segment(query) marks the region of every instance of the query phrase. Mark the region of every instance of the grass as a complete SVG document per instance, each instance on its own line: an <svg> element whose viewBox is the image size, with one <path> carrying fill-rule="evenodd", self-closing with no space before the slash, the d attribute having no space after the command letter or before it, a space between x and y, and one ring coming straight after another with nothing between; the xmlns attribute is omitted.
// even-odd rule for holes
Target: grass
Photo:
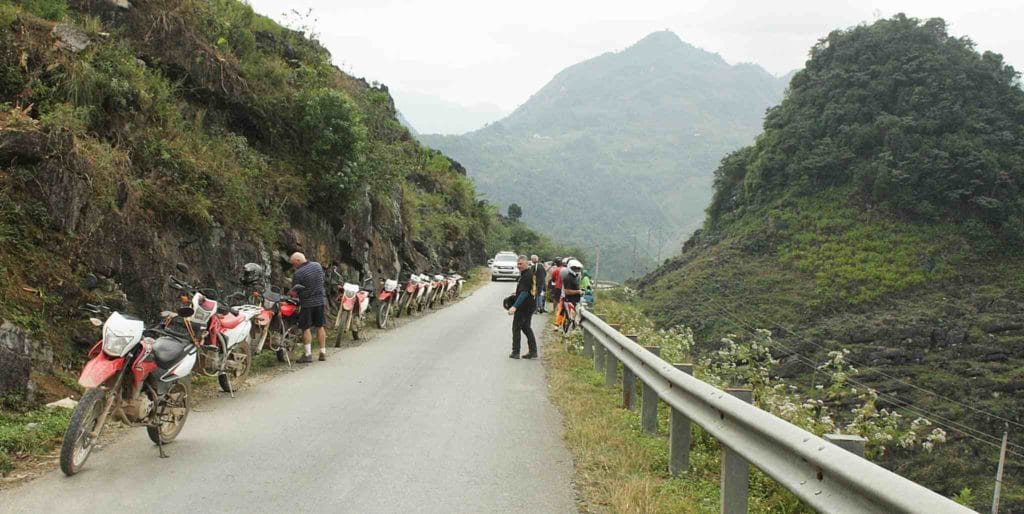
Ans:
<svg viewBox="0 0 1024 514"><path fill-rule="evenodd" d="M691 469L684 475L673 477L668 473L667 409L663 404L659 416L659 433L654 437L643 432L637 414L621 408L620 390L604 387L604 374L594 371L590 360L566 350L564 346L555 342L559 336L549 331L544 358L548 374L549 395L563 416L565 443L575 457L576 482L582 497L580 508L585 512L654 513L710 513L719 511L719 484L720 450L717 444L699 428L694 429L694 444L690 451ZM750 486L750 512L806 512L797 501L759 471L752 470Z"/></svg>
<svg viewBox="0 0 1024 514"><path fill-rule="evenodd" d="M48 452L60 444L72 411L65 409L52 409L43 407L23 413L12 413L0 412L0 476L4 476L13 470L16 461L31 455L38 455Z"/></svg>

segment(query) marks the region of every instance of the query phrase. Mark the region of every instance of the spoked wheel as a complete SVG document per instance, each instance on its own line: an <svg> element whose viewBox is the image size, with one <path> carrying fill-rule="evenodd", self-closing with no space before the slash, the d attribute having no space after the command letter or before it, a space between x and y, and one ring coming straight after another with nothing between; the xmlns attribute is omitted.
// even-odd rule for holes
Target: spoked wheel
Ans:
<svg viewBox="0 0 1024 514"><path fill-rule="evenodd" d="M406 299L400 310L404 310L408 315L412 315L413 309L413 304L415 300L415 293L406 295Z"/></svg>
<svg viewBox="0 0 1024 514"><path fill-rule="evenodd" d="M351 325L351 318L353 314L353 311L342 311L337 318L338 320L335 327L336 329L335 348L340 347L343 339L344 334Z"/></svg>
<svg viewBox="0 0 1024 514"><path fill-rule="evenodd" d="M247 338L232 349L227 357L228 361L225 366L225 370L218 376L218 381L223 392L233 392L233 389L243 382L251 369L252 355L250 342Z"/></svg>
<svg viewBox="0 0 1024 514"><path fill-rule="evenodd" d="M333 325L336 330L343 326L345 322L345 312L344 307L340 301L336 309L336 315L334 319Z"/></svg>
<svg viewBox="0 0 1024 514"><path fill-rule="evenodd" d="M269 325L264 326L256 325L254 322L250 334L250 339L252 342L253 356L258 355L262 350L267 340L270 329Z"/></svg>
<svg viewBox="0 0 1024 514"><path fill-rule="evenodd" d="M101 427L97 423L104 408L105 391L100 388L92 388L87 390L75 408L65 433L61 449L60 460L60 468L67 476L71 476L80 471L95 445L96 440L92 435L99 432Z"/></svg>
<svg viewBox="0 0 1024 514"><path fill-rule="evenodd" d="M328 302L325 308L326 325L335 325L340 310L341 304L337 296L338 295L328 295L327 300Z"/></svg>
<svg viewBox="0 0 1024 514"><path fill-rule="evenodd" d="M360 340L360 331L362 330L365 320L365 314L355 314L353 310L352 314L353 318L350 328L352 335L352 339L356 341Z"/></svg>
<svg viewBox="0 0 1024 514"><path fill-rule="evenodd" d="M386 329L389 321L392 309L392 300L387 300L389 301L380 302L377 313L377 326L381 329Z"/></svg>
<svg viewBox="0 0 1024 514"><path fill-rule="evenodd" d="M165 405L159 408L159 424L155 426L147 426L147 432L151 440L156 444L166 444L172 442L183 428L191 409L191 386L189 378L185 378L173 384L167 395Z"/></svg>

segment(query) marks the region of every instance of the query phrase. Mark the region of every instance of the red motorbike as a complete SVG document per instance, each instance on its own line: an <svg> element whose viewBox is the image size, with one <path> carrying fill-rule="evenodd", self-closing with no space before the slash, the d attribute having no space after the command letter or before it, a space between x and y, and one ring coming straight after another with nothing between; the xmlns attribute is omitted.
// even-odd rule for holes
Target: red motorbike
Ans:
<svg viewBox="0 0 1024 514"><path fill-rule="evenodd" d="M255 320L255 326L266 328L263 337L257 338L254 354L261 352L265 343L276 355L278 361L291 365L290 356L294 348L299 341L301 332L298 327L299 315L299 301L296 294L305 287L300 284L296 284L289 294L285 295L268 290L262 293L254 292L254 296L260 298L262 310Z"/></svg>
<svg viewBox="0 0 1024 514"><path fill-rule="evenodd" d="M340 347L342 339L344 333L351 331L353 340L359 340L359 333L364 323L366 313L369 307L372 291L351 283L344 283L339 296L340 306L335 321L335 329L339 329L336 338L335 347Z"/></svg>
<svg viewBox="0 0 1024 514"><path fill-rule="evenodd" d="M402 293L396 305L397 308L394 314L396 318L400 318L404 314L411 315L415 304L419 289L419 274L411 274L408 280L402 288Z"/></svg>
<svg viewBox="0 0 1024 514"><path fill-rule="evenodd" d="M398 281L393 279L388 279L384 281L383 286L377 295L377 301L378 305L377 314L377 326L381 329L386 329L391 316L392 311L398 309L394 306L399 303L402 291L398 288Z"/></svg>
<svg viewBox="0 0 1024 514"><path fill-rule="evenodd" d="M174 440L183 427L191 408L191 388L189 376L198 359L198 348L189 334L202 332L202 324L192 319L194 311L187 306L176 313L164 313L165 321L159 328L146 330L142 321L101 306L87 305L83 309L95 315L109 315L105 322L97 318L90 319L94 326L103 326L102 338L88 353L89 360L83 369L78 383L86 390L74 410L63 438L60 455L60 469L70 477L82 469L110 416L130 426L145 426L150 439L159 446L160 458L167 458L162 446Z"/></svg>

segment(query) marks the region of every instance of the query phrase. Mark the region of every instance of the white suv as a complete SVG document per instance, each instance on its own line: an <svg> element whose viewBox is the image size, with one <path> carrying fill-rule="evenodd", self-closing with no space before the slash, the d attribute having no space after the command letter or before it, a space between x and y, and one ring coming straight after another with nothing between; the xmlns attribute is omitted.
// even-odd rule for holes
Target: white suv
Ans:
<svg viewBox="0 0 1024 514"><path fill-rule="evenodd" d="M520 273L516 265L518 255L512 252L499 252L494 258L490 266L491 272L491 280L496 281L500 278L510 278L518 281Z"/></svg>

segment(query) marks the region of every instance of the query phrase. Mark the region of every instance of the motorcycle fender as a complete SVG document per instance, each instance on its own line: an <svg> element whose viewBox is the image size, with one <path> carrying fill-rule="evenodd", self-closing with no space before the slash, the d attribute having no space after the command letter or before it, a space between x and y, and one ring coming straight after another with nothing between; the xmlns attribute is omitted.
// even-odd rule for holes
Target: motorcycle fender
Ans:
<svg viewBox="0 0 1024 514"><path fill-rule="evenodd" d="M85 388L93 388L98 387L115 374L124 368L125 364L125 357L113 359L101 352L101 353L89 361L83 369L78 383Z"/></svg>
<svg viewBox="0 0 1024 514"><path fill-rule="evenodd" d="M359 311L361 315L365 313L368 309L369 305L369 298L365 298L361 301L360 306L360 311Z"/></svg>
<svg viewBox="0 0 1024 514"><path fill-rule="evenodd" d="M265 326L269 325L273 315L272 311L264 310L253 319L253 320L257 326Z"/></svg>
<svg viewBox="0 0 1024 514"><path fill-rule="evenodd" d="M227 348L230 349L234 347L243 341L249 336L251 328L251 323L247 321L241 323L236 327L224 332L226 338Z"/></svg>
<svg viewBox="0 0 1024 514"><path fill-rule="evenodd" d="M349 311L353 310L355 302L355 296L351 297L343 297L342 304L344 310Z"/></svg>

